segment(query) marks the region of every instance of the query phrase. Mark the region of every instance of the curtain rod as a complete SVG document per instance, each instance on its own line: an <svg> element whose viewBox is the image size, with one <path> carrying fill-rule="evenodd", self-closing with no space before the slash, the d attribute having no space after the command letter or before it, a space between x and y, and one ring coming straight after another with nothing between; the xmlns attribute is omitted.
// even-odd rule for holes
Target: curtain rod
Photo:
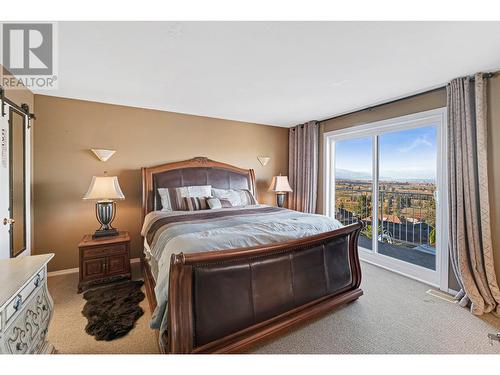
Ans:
<svg viewBox="0 0 500 375"><path fill-rule="evenodd" d="M397 99L392 100L375 105L366 107L361 109L350 112L343 114L334 116L318 121L318 123L321 123L346 116L356 113L360 112L369 111L376 108L387 105L402 101L423 95L442 90L446 88L447 84L442 86L441 86L425 91L407 96ZM495 76L499 72L497 71L495 72L490 72L482 74L484 79L489 79ZM474 76L470 76L471 80L474 80Z"/></svg>

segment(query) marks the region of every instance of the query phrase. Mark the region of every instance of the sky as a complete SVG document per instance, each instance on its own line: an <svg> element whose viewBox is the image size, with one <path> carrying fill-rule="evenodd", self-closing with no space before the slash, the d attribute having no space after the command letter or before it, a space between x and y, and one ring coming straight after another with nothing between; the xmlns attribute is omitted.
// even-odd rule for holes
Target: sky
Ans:
<svg viewBox="0 0 500 375"><path fill-rule="evenodd" d="M429 126L420 128L395 132L385 133L379 136L379 146L380 150L379 171L380 179L392 179L401 180L410 179L435 180L436 176L437 155L436 142L436 126ZM335 164L337 171L337 176L344 178L352 174L352 178L370 178L372 173L372 137L358 139L340 141L336 143Z"/></svg>

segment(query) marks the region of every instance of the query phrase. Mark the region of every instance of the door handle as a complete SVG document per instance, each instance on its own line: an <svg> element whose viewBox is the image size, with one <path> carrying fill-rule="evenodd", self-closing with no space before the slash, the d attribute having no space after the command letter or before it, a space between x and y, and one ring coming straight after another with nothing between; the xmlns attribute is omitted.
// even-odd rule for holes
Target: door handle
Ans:
<svg viewBox="0 0 500 375"><path fill-rule="evenodd" d="M13 219L4 218L3 221L3 225L11 225L15 223L15 220Z"/></svg>

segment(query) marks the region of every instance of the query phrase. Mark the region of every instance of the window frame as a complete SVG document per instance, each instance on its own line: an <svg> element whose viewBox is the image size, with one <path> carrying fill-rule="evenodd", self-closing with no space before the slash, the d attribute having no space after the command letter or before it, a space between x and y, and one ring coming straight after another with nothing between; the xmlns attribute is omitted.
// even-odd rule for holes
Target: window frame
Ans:
<svg viewBox="0 0 500 375"><path fill-rule="evenodd" d="M343 129L330 131L323 134L323 211L325 215L332 216L332 206L331 202L335 202L335 189L329 189L330 186L335 186L335 142L356 138L372 138L372 202L378 202L378 181L379 147L378 142L379 136L389 132L403 131L417 128L432 124L437 124L436 143L437 156L436 183L437 192L436 197L436 230L438 234L436 240L436 270L430 270L423 267L383 255L374 250L359 249L360 258L365 261L423 282L448 292L449 263L448 254L448 225L447 154L447 108L443 107L435 109L358 125ZM378 204L372 204L372 218L378 218ZM377 238L377 226L372 226L374 233L373 238Z"/></svg>

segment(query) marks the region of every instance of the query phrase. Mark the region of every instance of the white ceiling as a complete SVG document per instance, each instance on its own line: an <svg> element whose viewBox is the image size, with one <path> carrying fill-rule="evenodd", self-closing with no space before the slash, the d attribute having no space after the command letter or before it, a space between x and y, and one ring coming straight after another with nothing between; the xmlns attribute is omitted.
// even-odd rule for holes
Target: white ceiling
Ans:
<svg viewBox="0 0 500 375"><path fill-rule="evenodd" d="M313 119L322 119L439 86L457 76L500 68L500 22L180 22L61 22L58 28L58 90L37 93L109 103L281 126L291 126Z"/></svg>

